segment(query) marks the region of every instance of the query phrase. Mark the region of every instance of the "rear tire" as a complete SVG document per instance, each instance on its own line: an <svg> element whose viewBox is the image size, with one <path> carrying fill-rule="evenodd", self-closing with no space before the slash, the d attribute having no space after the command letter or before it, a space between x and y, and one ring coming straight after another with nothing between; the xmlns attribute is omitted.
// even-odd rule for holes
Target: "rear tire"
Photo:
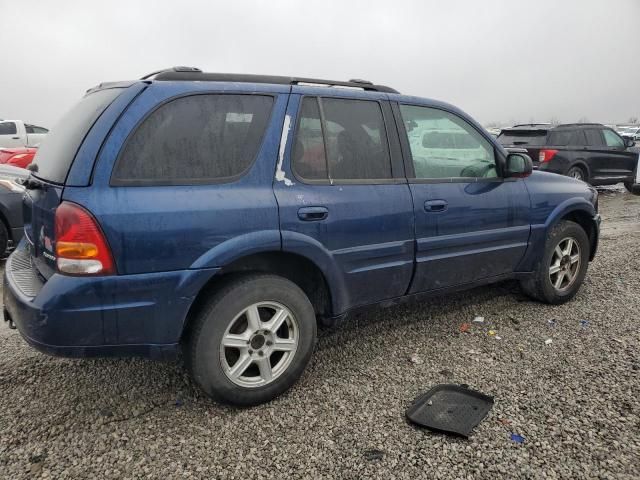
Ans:
<svg viewBox="0 0 640 480"><path fill-rule="evenodd" d="M532 298L545 303L554 304L564 303L572 299L578 291L586 275L589 259L590 243L586 233L582 227L573 221L562 221L551 229L546 242L543 256L537 263L534 271L528 279L521 281L522 290Z"/></svg>
<svg viewBox="0 0 640 480"><path fill-rule="evenodd" d="M570 168L569 169L566 174L566 176L580 180L588 183L588 175L585 170L585 169L579 166L575 165Z"/></svg>
<svg viewBox="0 0 640 480"><path fill-rule="evenodd" d="M305 294L297 285L286 279L272 275L250 275L233 280L210 298L195 319L185 344L185 358L188 369L194 379L206 394L221 402L241 406L251 406L270 401L289 389L299 378L309 361L315 344L317 329L314 309Z"/></svg>

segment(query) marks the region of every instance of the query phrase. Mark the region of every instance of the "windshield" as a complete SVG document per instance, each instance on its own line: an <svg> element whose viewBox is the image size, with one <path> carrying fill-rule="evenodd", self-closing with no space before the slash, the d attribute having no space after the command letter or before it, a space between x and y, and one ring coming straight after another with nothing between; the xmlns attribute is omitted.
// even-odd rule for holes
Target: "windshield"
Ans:
<svg viewBox="0 0 640 480"><path fill-rule="evenodd" d="M90 129L103 112L122 91L121 87L93 92L87 95L60 119L44 139L34 159L37 169L34 175L50 182L63 184L78 149Z"/></svg>
<svg viewBox="0 0 640 480"><path fill-rule="evenodd" d="M546 130L525 131L507 130L501 133L496 139L503 145L521 145L540 146L545 145L547 132Z"/></svg>

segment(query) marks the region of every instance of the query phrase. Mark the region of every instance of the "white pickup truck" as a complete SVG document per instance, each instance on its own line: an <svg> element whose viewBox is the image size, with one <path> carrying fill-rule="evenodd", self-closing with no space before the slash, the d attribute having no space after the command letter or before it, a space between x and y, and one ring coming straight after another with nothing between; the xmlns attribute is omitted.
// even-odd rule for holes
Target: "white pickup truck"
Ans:
<svg viewBox="0 0 640 480"><path fill-rule="evenodd" d="M41 127L25 123L19 120L2 120L0 123L0 147L37 147L44 139L48 132L48 129Z"/></svg>

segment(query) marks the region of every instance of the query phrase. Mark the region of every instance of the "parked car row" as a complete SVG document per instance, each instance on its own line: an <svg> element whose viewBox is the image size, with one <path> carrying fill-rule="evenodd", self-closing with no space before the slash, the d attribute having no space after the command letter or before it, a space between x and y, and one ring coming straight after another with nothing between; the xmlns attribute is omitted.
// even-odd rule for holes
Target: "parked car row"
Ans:
<svg viewBox="0 0 640 480"><path fill-rule="evenodd" d="M0 122L0 147L11 147L15 148L24 147L37 147L47 135L48 129L26 123L20 120L4 120Z"/></svg>
<svg viewBox="0 0 640 480"><path fill-rule="evenodd" d="M38 148L30 147L19 147L17 148L0 148L0 164L4 164L22 168L25 168L32 163Z"/></svg>
<svg viewBox="0 0 640 480"><path fill-rule="evenodd" d="M597 123L579 123L553 126L548 124L525 124L503 129L497 139L504 146L525 148L533 160L534 168L565 175L584 181L593 185L607 185L622 182L629 191L633 190L634 175L638 164L638 151L634 149L635 141L631 136L622 137L613 129Z"/></svg>
<svg viewBox="0 0 640 480"><path fill-rule="evenodd" d="M632 138L637 141L640 141L640 125L634 125L632 126L625 126L619 127L615 130L621 135L624 136L628 136Z"/></svg>
<svg viewBox="0 0 640 480"><path fill-rule="evenodd" d="M14 166L6 165L0 165L0 258L4 258L10 249L18 243L23 238L23 223L22 202L25 191L23 183L29 176L29 171Z"/></svg>

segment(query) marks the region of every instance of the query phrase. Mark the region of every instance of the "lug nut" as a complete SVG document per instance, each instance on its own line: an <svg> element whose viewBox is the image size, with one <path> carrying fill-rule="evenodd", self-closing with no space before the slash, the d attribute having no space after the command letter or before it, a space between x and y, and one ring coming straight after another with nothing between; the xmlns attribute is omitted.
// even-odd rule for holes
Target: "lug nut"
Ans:
<svg viewBox="0 0 640 480"><path fill-rule="evenodd" d="M268 346L272 346L273 343L271 341L267 341L266 344Z"/></svg>
<svg viewBox="0 0 640 480"><path fill-rule="evenodd" d="M260 356L263 356L264 355L263 351L260 351L258 352Z"/></svg>
<svg viewBox="0 0 640 480"><path fill-rule="evenodd" d="M251 356L253 354L253 350L249 349L248 352Z"/></svg>

